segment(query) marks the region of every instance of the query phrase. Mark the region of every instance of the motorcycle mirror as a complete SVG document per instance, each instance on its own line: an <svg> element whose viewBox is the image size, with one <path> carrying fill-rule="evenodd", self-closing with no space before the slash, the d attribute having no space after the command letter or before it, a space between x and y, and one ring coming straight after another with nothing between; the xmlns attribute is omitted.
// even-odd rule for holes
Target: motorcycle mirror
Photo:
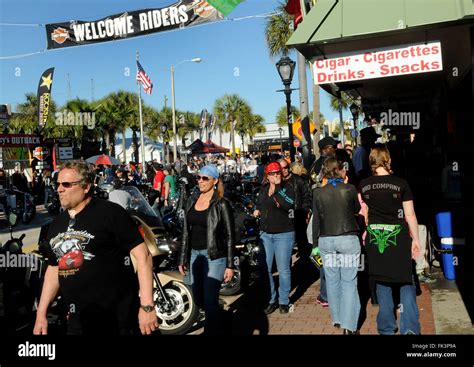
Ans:
<svg viewBox="0 0 474 367"><path fill-rule="evenodd" d="M17 215L14 213L10 213L9 216L9 222L11 226L15 226L17 222Z"/></svg>

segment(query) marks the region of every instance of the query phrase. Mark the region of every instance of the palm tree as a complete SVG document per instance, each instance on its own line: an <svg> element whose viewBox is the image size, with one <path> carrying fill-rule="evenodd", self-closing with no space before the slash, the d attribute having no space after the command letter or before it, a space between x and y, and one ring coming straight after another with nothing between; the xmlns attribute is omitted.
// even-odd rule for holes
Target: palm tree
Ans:
<svg viewBox="0 0 474 367"><path fill-rule="evenodd" d="M343 109L348 109L349 107L352 103L353 102L351 97L347 94L345 92L341 92L341 99L340 101L338 97L331 95L330 104L331 109L334 111L339 111L340 102L341 100L341 105Z"/></svg>
<svg viewBox="0 0 474 367"><path fill-rule="evenodd" d="M262 116L258 114L254 114L252 119L250 123L246 128L245 132L247 133L243 135L248 135L252 142L254 140L253 139L257 133L264 133L266 132L266 128L264 124L263 125L264 120L263 116ZM244 145L244 142L241 143Z"/></svg>
<svg viewBox="0 0 474 367"><path fill-rule="evenodd" d="M178 125L177 133L181 140L183 147L187 144L185 144L186 136L191 133L191 141L194 136L194 132L199 128L200 122L200 116L196 113L191 112L187 111L185 112L177 112L177 116L182 116L182 121Z"/></svg>
<svg viewBox="0 0 474 367"><path fill-rule="evenodd" d="M265 29L265 35L270 56L271 57L280 56L287 56L290 51L286 44L293 32L293 28L289 26L293 24L293 17L286 12L285 8L286 4L280 2L277 8L278 13L268 19ZM304 56L297 52L298 75L300 92L300 105L303 110L301 111L304 116L309 115L309 111L307 109L307 92L306 67ZM319 101L319 88L313 88L313 101ZM319 103L314 102L313 108L319 115ZM305 65L304 69L302 65Z"/></svg>
<svg viewBox="0 0 474 367"><path fill-rule="evenodd" d="M78 98L68 101L66 103L61 110L66 111L67 114L71 112L75 114L78 113L88 113L91 115L83 115L82 125L67 126L70 130L70 134L68 136L73 136L75 141L77 142L77 146L81 148L85 142L86 143L94 141L101 136L99 127L95 125L95 118L96 106L95 106L87 101Z"/></svg>
<svg viewBox="0 0 474 367"><path fill-rule="evenodd" d="M218 120L224 121L224 131L230 131L232 152L232 157L235 157L235 139L234 132L236 123L244 123L246 120L251 118L251 109L247 102L238 95L236 94L227 94L215 101L213 112Z"/></svg>
<svg viewBox="0 0 474 367"><path fill-rule="evenodd" d="M38 100L36 94L32 93L25 94L26 101L17 106L17 110L9 122L8 127L8 131L11 133L26 133L31 134L40 131L37 112ZM46 137L51 137L53 129L61 130L55 123L55 115L57 108L56 104L52 99L50 102L48 119L41 133Z"/></svg>
<svg viewBox="0 0 474 367"><path fill-rule="evenodd" d="M123 135L126 128L126 121L133 116L137 105L134 100L133 93L121 91L111 93L102 99L98 105L99 119L99 125L103 127L106 133L105 136L107 141L106 143L107 147L106 150L110 151L110 155L115 156L115 136L117 131L121 131Z"/></svg>
<svg viewBox="0 0 474 367"><path fill-rule="evenodd" d="M276 118L277 125L281 127L288 126L287 110L287 106L283 106L278 110ZM300 112L298 108L294 106L291 106L292 110L293 118L296 119L300 117Z"/></svg>
<svg viewBox="0 0 474 367"><path fill-rule="evenodd" d="M293 17L286 12L284 3L279 3L277 9L278 13L269 18L265 26L265 36L270 57L280 56L287 56L291 50L285 44L291 36L293 32L289 25L293 23Z"/></svg>

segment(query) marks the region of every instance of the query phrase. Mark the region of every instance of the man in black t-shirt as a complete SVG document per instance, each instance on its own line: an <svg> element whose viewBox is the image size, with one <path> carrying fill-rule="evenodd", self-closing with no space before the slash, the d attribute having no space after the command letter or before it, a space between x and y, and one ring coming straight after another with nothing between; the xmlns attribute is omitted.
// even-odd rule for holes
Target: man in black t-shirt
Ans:
<svg viewBox="0 0 474 367"><path fill-rule="evenodd" d="M68 307L68 334L130 334L137 330L138 325L142 334L149 334L158 328L153 298L152 258L132 219L125 210L116 204L91 197L94 175L85 161L70 161L63 164L58 175L57 186L61 205L65 210L54 220L49 229L47 238L50 246L49 265L46 272L34 330L34 334L47 334L48 326L46 315L48 307L59 290ZM139 291L133 270L130 254L136 259Z"/></svg>

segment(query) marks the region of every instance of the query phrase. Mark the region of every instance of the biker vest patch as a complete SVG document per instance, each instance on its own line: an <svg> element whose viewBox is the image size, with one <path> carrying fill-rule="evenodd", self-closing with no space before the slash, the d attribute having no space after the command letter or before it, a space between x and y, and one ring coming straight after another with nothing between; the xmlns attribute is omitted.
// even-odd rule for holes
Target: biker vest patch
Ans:
<svg viewBox="0 0 474 367"><path fill-rule="evenodd" d="M402 228L399 224L394 225L382 224L372 224L367 227L367 231L370 235L370 243L376 245L380 254L383 254L386 248L390 246L397 246L397 236L400 232Z"/></svg>

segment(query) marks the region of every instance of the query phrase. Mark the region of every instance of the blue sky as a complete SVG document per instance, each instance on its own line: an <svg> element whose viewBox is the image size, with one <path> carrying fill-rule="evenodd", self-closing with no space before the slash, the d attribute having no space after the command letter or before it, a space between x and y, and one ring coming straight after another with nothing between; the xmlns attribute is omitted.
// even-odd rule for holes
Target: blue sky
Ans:
<svg viewBox="0 0 474 367"><path fill-rule="evenodd" d="M277 112L285 103L284 94L275 92L283 87L275 67L278 58L270 59L264 37L265 18L253 18L245 20L216 23L119 41L47 51L31 56L0 61L0 103L11 103L15 111L16 104L23 102L25 93L31 92L35 93L41 73L49 67L56 67L52 91L53 99L60 105L70 98L92 99L91 78L94 85L94 99L98 99L111 92L121 89L137 91L135 76L136 71L135 52L140 51L140 62L154 83L153 94L143 96L144 102L158 109L163 108L164 94L168 99L167 105L171 106L170 66L175 65L182 60L199 57L204 60L200 63L183 63L175 69L175 92L177 109L198 112L205 108L211 110L216 99L227 93L237 93L249 102L255 113L261 114L267 123L273 123ZM173 4L174 0L79 0L60 1L56 0L0 0L0 23L44 24L74 20L96 20L119 12L149 8L158 8ZM46 34L43 26L0 26L0 57L32 53L46 49ZM274 10L278 4L278 0L245 0L227 17L234 18L267 13ZM321 92L321 111L331 121L338 115L329 109L328 96ZM298 91L292 94L292 105L299 106ZM308 88L311 107L311 79L308 71ZM292 88L297 88L297 77L296 72ZM67 80L69 74L71 94L69 94ZM127 77L127 67L130 72Z"/></svg>

